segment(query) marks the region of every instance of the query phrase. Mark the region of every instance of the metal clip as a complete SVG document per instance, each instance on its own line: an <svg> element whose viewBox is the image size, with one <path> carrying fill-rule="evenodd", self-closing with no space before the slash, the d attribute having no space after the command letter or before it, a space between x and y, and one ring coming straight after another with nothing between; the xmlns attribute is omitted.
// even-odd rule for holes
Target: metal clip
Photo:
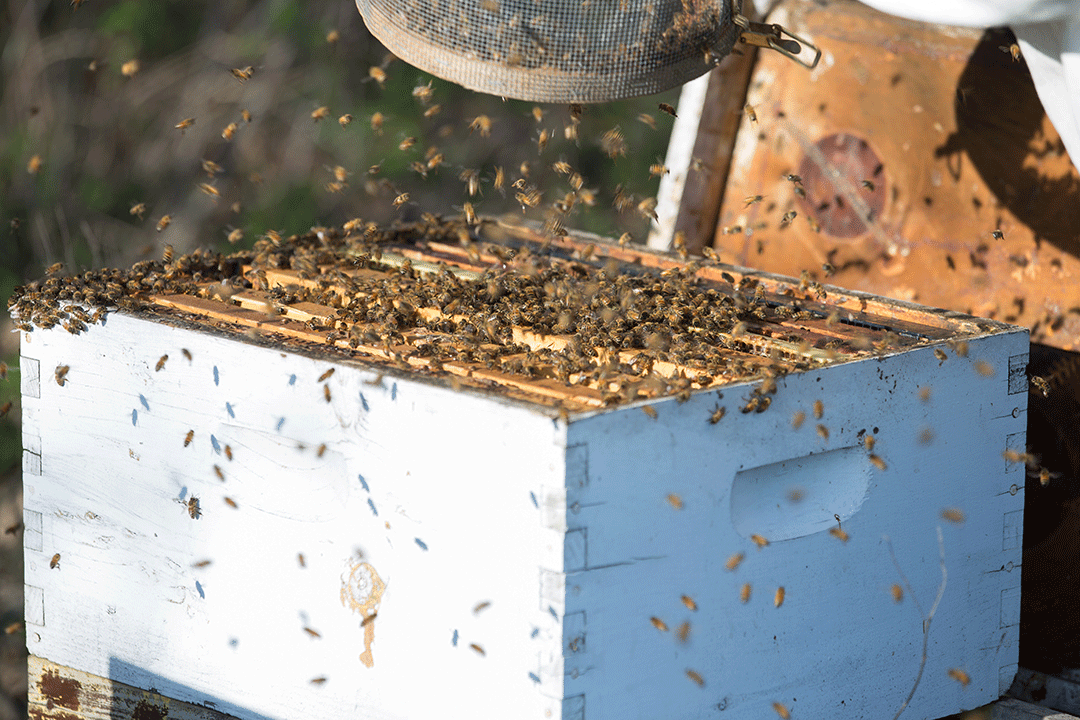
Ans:
<svg viewBox="0 0 1080 720"><path fill-rule="evenodd" d="M789 31L778 24L771 24L752 22L741 14L736 12L733 17L733 22L742 29L739 38L739 42L746 44L773 49L809 69L815 68L821 58L821 50L811 43ZM815 52L812 62L807 62L801 58L803 46L810 48Z"/></svg>

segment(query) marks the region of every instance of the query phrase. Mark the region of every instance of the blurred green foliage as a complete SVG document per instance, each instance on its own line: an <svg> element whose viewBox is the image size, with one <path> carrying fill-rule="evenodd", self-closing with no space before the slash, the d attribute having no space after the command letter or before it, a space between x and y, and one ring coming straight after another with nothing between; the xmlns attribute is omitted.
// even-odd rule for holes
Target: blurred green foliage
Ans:
<svg viewBox="0 0 1080 720"><path fill-rule="evenodd" d="M595 208L579 204L566 225L614 237L628 231L643 242L648 223L632 211L619 215L610 204L620 183L641 198L655 194L658 182L647 170L665 151L671 118L657 111L657 102L676 103L677 91L633 101L586 107L575 141L565 137L571 114L566 106L543 106L539 123L530 104L477 94L430 76L395 59L368 33L352 2L277 0L87 0L74 6L61 1L14 0L0 11L0 301L5 303L15 285L42 274L44 267L60 260L72 274L88 267L119 266L160 254L167 243L184 253L202 245L230 251L226 236L235 228L244 230L243 248L271 228L289 234L358 217L381 223L426 212L455 215L469 200L479 213L542 221L544 208L522 210L508 185L527 171L547 206L570 191L567 178L551 169L557 159L572 164L598 196ZM18 460L17 411L0 422L0 471ZM608 158L597 146L601 134L619 125L631 150L628 157ZM483 195L470 198L459 175L467 167L481 171ZM14 366L17 360L16 334L3 332L0 353ZM468 129L476 115L489 115L493 124L490 138ZM422 175L411 169L430 154L442 153L443 162ZM17 374L0 388L0 402L17 394ZM430 83L434 94L428 105L418 101L413 89ZM504 168L507 188L500 192L491 187L496 167ZM371 66L384 67L388 79L381 85L370 77ZM229 70L251 66L252 77L242 83ZM659 132L638 121L640 112L655 116ZM412 201L397 211L390 202L405 191ZM542 129L552 138L542 152L536 141ZM346 184L334 186L336 167L348 174ZM317 121L311 113L325 105L330 117ZM407 136L418 139L412 149L398 149ZM163 214L172 222L159 233L155 228ZM222 135L229 123L237 123L231 141ZM129 60L138 60L138 72L123 72ZM208 174L203 161L217 163L221 171ZM386 117L381 127L372 127L374 112ZM354 117L346 127L336 121L346 112ZM196 119L189 129L175 128L185 118ZM140 203L147 208L142 218L131 211ZM199 188L211 184L217 198Z"/></svg>

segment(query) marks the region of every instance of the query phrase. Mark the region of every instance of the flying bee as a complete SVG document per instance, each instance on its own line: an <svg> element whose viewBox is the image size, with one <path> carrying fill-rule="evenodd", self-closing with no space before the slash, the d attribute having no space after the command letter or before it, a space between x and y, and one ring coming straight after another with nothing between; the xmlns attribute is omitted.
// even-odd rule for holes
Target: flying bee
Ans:
<svg viewBox="0 0 1080 720"><path fill-rule="evenodd" d="M788 226L797 216L797 212L793 210L785 213L782 217L779 226L782 229Z"/></svg>
<svg viewBox="0 0 1080 720"><path fill-rule="evenodd" d="M241 116L245 123L250 124L252 121L252 115L250 111L244 108L241 112Z"/></svg>
<svg viewBox="0 0 1080 720"><path fill-rule="evenodd" d="M387 74L384 69L378 66L370 66L368 72L369 78L374 79L381 89L382 88L387 79Z"/></svg>
<svg viewBox="0 0 1080 720"><path fill-rule="evenodd" d="M823 415L824 406L822 401L819 399L814 401L813 406L813 414L816 419L821 419Z"/></svg>
<svg viewBox="0 0 1080 720"><path fill-rule="evenodd" d="M861 181L861 186L871 192L875 191L875 184L869 180L865 179Z"/></svg>
<svg viewBox="0 0 1080 720"><path fill-rule="evenodd" d="M682 595L681 598L682 603L691 611L697 611L697 604L692 598L687 595Z"/></svg>
<svg viewBox="0 0 1080 720"><path fill-rule="evenodd" d="M841 542L846 543L850 538L848 533L838 526L836 527L830 528L829 533L834 537L840 540Z"/></svg>
<svg viewBox="0 0 1080 720"><path fill-rule="evenodd" d="M331 402L331 393L330 389L328 385L323 385L323 392L324 398L327 403Z"/></svg>
<svg viewBox="0 0 1080 720"><path fill-rule="evenodd" d="M342 115L338 119L339 124L342 128L348 126L353 120L353 116L347 113ZM373 130L375 129L373 121ZM377 129L376 133L380 132Z"/></svg>
<svg viewBox="0 0 1080 720"><path fill-rule="evenodd" d="M405 192L400 194L393 200L392 205L397 208L403 205L409 201L410 196L408 192Z"/></svg>
<svg viewBox="0 0 1080 720"><path fill-rule="evenodd" d="M673 117L677 117L677 115L674 107L669 104L665 103L659 103L658 108L662 111L672 116Z"/></svg>
<svg viewBox="0 0 1080 720"><path fill-rule="evenodd" d="M992 377L995 373L993 366L985 360L979 360L974 363L973 367L978 374L984 377Z"/></svg>
<svg viewBox="0 0 1080 720"><path fill-rule="evenodd" d="M785 599L786 593L784 586L779 586L776 591L774 597L774 606L778 608L782 605Z"/></svg>
<svg viewBox="0 0 1080 720"><path fill-rule="evenodd" d="M748 207L753 204L761 202L764 198L764 195L751 195L744 198L744 207Z"/></svg>
<svg viewBox="0 0 1080 720"><path fill-rule="evenodd" d="M1008 46L999 46L999 49L1004 52L1010 54L1014 62L1018 62L1021 57L1021 51L1020 47L1017 43L1013 43Z"/></svg>
<svg viewBox="0 0 1080 720"><path fill-rule="evenodd" d="M643 217L647 219L651 218L655 220L658 219L656 209L657 201L655 197L650 197L644 199L638 203L637 208L638 213Z"/></svg>
<svg viewBox="0 0 1080 720"><path fill-rule="evenodd" d="M311 112L310 116L314 122L318 122L331 116L328 106L320 106Z"/></svg>
<svg viewBox="0 0 1080 720"><path fill-rule="evenodd" d="M479 221L472 203L465 201L462 208L465 220L468 225L477 225Z"/></svg>
<svg viewBox="0 0 1080 720"><path fill-rule="evenodd" d="M658 159L657 163L652 164L649 169L650 177L662 177L665 175L670 173L670 170Z"/></svg>
<svg viewBox="0 0 1080 720"><path fill-rule="evenodd" d="M238 509L238 505L232 498L228 497L224 497L225 503L230 507L234 509Z"/></svg>
<svg viewBox="0 0 1080 720"><path fill-rule="evenodd" d="M805 412L801 411L798 411L793 414L792 419L792 425L793 429L799 429L805 420Z"/></svg>
<svg viewBox="0 0 1080 720"><path fill-rule="evenodd" d="M758 119L755 108L751 104L747 103L744 107L744 111L746 115L752 124L757 122Z"/></svg>
<svg viewBox="0 0 1080 720"><path fill-rule="evenodd" d="M875 454L870 454L869 458L871 462L878 470L883 471L887 470L887 465L883 459L879 456Z"/></svg>
<svg viewBox="0 0 1080 720"><path fill-rule="evenodd" d="M243 229L237 228L230 231L227 236L227 241L231 244L235 244L242 240L244 236Z"/></svg>
<svg viewBox="0 0 1080 720"><path fill-rule="evenodd" d="M752 587L750 583L744 583L740 590L740 601L745 604L749 602L752 592Z"/></svg>
<svg viewBox="0 0 1080 720"><path fill-rule="evenodd" d="M490 137L492 126L492 121L487 115L479 115L473 119L469 125L470 134L475 131L479 131L481 137Z"/></svg>
<svg viewBox="0 0 1080 720"><path fill-rule="evenodd" d="M749 538L759 549L765 547L769 545L769 541L761 535L756 534L752 534Z"/></svg>
<svg viewBox="0 0 1080 720"><path fill-rule="evenodd" d="M230 445L226 444L224 447L224 453L228 461L233 461L233 454Z"/></svg>
<svg viewBox="0 0 1080 720"><path fill-rule="evenodd" d="M601 148L606 155L613 160L628 154L628 146L620 128L618 126L605 132L602 136L600 142Z"/></svg>
<svg viewBox="0 0 1080 720"><path fill-rule="evenodd" d="M145 203L139 203L133 204L129 210L129 214L137 217L141 221L146 212L147 208Z"/></svg>
<svg viewBox="0 0 1080 720"><path fill-rule="evenodd" d="M898 584L893 584L890 589L890 591L895 603L899 603L903 601L904 593L902 587Z"/></svg>
<svg viewBox="0 0 1080 720"><path fill-rule="evenodd" d="M168 359L168 355L166 354L161 356L157 362L155 367L155 371L158 372L164 369L166 363Z"/></svg>
<svg viewBox="0 0 1080 720"><path fill-rule="evenodd" d="M996 240L1003 240L1004 238L1002 231L995 229L997 230L992 231L992 237Z"/></svg>
<svg viewBox="0 0 1080 720"><path fill-rule="evenodd" d="M729 571L734 571L742 562L746 555L740 551L731 555L727 560L724 567Z"/></svg>
<svg viewBox="0 0 1080 720"><path fill-rule="evenodd" d="M434 104L429 107L424 111L423 116L425 118L431 118L435 116L441 112L441 104Z"/></svg>
<svg viewBox="0 0 1080 720"><path fill-rule="evenodd" d="M486 656L486 653L483 647L476 643L472 643L468 646L482 657Z"/></svg>
<svg viewBox="0 0 1080 720"><path fill-rule="evenodd" d="M1055 479L1061 477L1063 473L1053 472L1044 467L1040 467L1036 470L1031 468L1027 472L1028 477L1037 478L1042 486L1047 486L1051 479Z"/></svg>
<svg viewBox="0 0 1080 720"><path fill-rule="evenodd" d="M56 367L54 374L55 379L58 385L62 387L67 383L67 375L70 369L69 365L61 365Z"/></svg>
<svg viewBox="0 0 1080 720"><path fill-rule="evenodd" d="M320 686L324 684L327 680L326 676L321 676L313 678L308 682L314 685Z"/></svg>
<svg viewBox="0 0 1080 720"><path fill-rule="evenodd" d="M487 608L491 605L491 601L482 601L477 604L472 610L473 614L478 614Z"/></svg>
<svg viewBox="0 0 1080 720"><path fill-rule="evenodd" d="M690 635L691 624L687 621L679 625L676 631L676 637L678 641L683 644L687 643Z"/></svg>
<svg viewBox="0 0 1080 720"><path fill-rule="evenodd" d="M313 638L321 638L321 634L317 631L312 628L304 626L303 631Z"/></svg>
<svg viewBox="0 0 1080 720"><path fill-rule="evenodd" d="M225 476L222 470L217 464L213 465L213 469L216 475L220 481L225 482Z"/></svg>
<svg viewBox="0 0 1080 720"><path fill-rule="evenodd" d="M192 496L186 504L187 511L191 519L199 519L201 516L201 511L199 499L198 497Z"/></svg>
<svg viewBox="0 0 1080 720"><path fill-rule="evenodd" d="M0 405L0 419L7 415L10 411L13 405L13 401L10 400Z"/></svg>
<svg viewBox="0 0 1080 720"><path fill-rule="evenodd" d="M335 372L336 368L330 368L322 373L317 379L317 383L322 383L329 379Z"/></svg>
<svg viewBox="0 0 1080 720"><path fill-rule="evenodd" d="M683 502L679 495L673 493L669 493L666 498L669 503L674 509L679 510L683 509Z"/></svg>
<svg viewBox="0 0 1080 720"><path fill-rule="evenodd" d="M688 678L700 687L704 687L705 681L701 674L696 671L692 669L687 669L685 672Z"/></svg>
<svg viewBox="0 0 1080 720"><path fill-rule="evenodd" d="M865 448L868 452L872 452L876 442L876 437L868 433L863 439L863 443Z"/></svg>
<svg viewBox="0 0 1080 720"><path fill-rule="evenodd" d="M59 566L61 557L60 553L55 553L52 557L50 561L50 569L57 569Z"/></svg>
<svg viewBox="0 0 1080 720"><path fill-rule="evenodd" d="M538 149L538 154L542 154L546 147L550 139L550 132L545 128L539 132L537 141Z"/></svg>
<svg viewBox="0 0 1080 720"><path fill-rule="evenodd" d="M1030 381L1031 385L1039 391L1043 397L1048 397L1050 393L1051 389L1050 383L1046 379L1039 376L1031 376Z"/></svg>
<svg viewBox="0 0 1080 720"><path fill-rule="evenodd" d="M415 137L409 136L404 139L398 144L399 150L405 151L413 147L417 140Z"/></svg>
<svg viewBox="0 0 1080 720"><path fill-rule="evenodd" d="M964 670L957 668L951 668L946 672L950 677L958 682L963 686L967 686L970 682L970 677Z"/></svg>
<svg viewBox="0 0 1080 720"><path fill-rule="evenodd" d="M965 520L965 516L962 510L955 508L948 508L941 511L941 517L946 520L955 524L963 524Z"/></svg>
<svg viewBox="0 0 1080 720"><path fill-rule="evenodd" d="M816 429L819 436L824 440L828 440L830 435L828 428L822 424L817 424Z"/></svg>
<svg viewBox="0 0 1080 720"><path fill-rule="evenodd" d="M802 184L802 179L800 175L794 174L786 174L785 179L797 185Z"/></svg>
<svg viewBox="0 0 1080 720"><path fill-rule="evenodd" d="M502 192L505 184L505 174L503 169L500 165L495 168L495 173L493 181L493 188L501 192Z"/></svg>
<svg viewBox="0 0 1080 720"><path fill-rule="evenodd" d="M195 432L193 429L190 429L185 436L184 445L185 448L188 447L193 440Z"/></svg>
<svg viewBox="0 0 1080 720"><path fill-rule="evenodd" d="M968 356L969 350L969 344L965 341L957 341L950 343L950 345L954 352L958 357L965 358Z"/></svg>
<svg viewBox="0 0 1080 720"><path fill-rule="evenodd" d="M783 704L779 702L773 702L772 706L774 710L781 719L782 720L790 720L791 715L787 707Z"/></svg>
<svg viewBox="0 0 1080 720"><path fill-rule="evenodd" d="M228 124L223 130L221 134L222 138L228 141L232 141L238 129L238 124L234 122Z"/></svg>
<svg viewBox="0 0 1080 720"><path fill-rule="evenodd" d="M663 632L668 632L668 626L664 621L657 617L654 616L650 618L650 621L654 627Z"/></svg>
<svg viewBox="0 0 1080 720"><path fill-rule="evenodd" d="M136 58L123 63L121 66L121 72L124 77L131 78L135 77L138 73L140 69L140 63Z"/></svg>
<svg viewBox="0 0 1080 720"><path fill-rule="evenodd" d="M431 80L425 85L418 85L412 89L412 93L413 97L426 106L434 98L434 89Z"/></svg>
<svg viewBox="0 0 1080 720"><path fill-rule="evenodd" d="M194 117L184 119L180 122L175 125L174 128L180 130L182 133L187 129L191 127L195 124L196 120Z"/></svg>
<svg viewBox="0 0 1080 720"><path fill-rule="evenodd" d="M171 224L171 216L167 214L162 216L159 220L156 225L156 231L160 232L166 228Z"/></svg>

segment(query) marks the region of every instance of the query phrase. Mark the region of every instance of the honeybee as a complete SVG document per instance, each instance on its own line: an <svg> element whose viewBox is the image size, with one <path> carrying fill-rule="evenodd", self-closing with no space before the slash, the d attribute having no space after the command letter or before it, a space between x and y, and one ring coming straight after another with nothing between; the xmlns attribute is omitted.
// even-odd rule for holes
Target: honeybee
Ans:
<svg viewBox="0 0 1080 720"><path fill-rule="evenodd" d="M752 587L750 583L744 583L740 590L740 601L745 604L748 603L751 598L752 591Z"/></svg>
<svg viewBox="0 0 1080 720"><path fill-rule="evenodd" d="M238 505L232 498L228 497L224 497L225 503L230 507L234 509L238 509Z"/></svg>
<svg viewBox="0 0 1080 720"><path fill-rule="evenodd" d="M336 368L330 368L324 372L317 378L317 382L320 383L324 382L330 378L335 372Z"/></svg>
<svg viewBox="0 0 1080 720"><path fill-rule="evenodd" d="M827 427L821 424L816 425L817 434L823 439L827 441L829 439L830 435L829 431Z"/></svg>
<svg viewBox="0 0 1080 720"><path fill-rule="evenodd" d="M620 128L617 126L603 133L600 142L601 148L608 157L614 160L621 156L626 156L628 153L628 146Z"/></svg>
<svg viewBox="0 0 1080 720"><path fill-rule="evenodd" d="M314 638L321 638L321 634L317 631L309 627L304 626L302 630L310 636Z"/></svg>
<svg viewBox="0 0 1080 720"><path fill-rule="evenodd" d="M747 207L753 204L760 202L764 199L764 195L757 195L747 196L744 200L744 207Z"/></svg>
<svg viewBox="0 0 1080 720"><path fill-rule="evenodd" d="M166 228L171 224L171 216L167 214L162 216L159 220L156 225L156 231L160 232Z"/></svg>
<svg viewBox="0 0 1080 720"><path fill-rule="evenodd" d="M718 406L709 417L709 424L717 424L724 416L726 411L724 407Z"/></svg>
<svg viewBox="0 0 1080 720"><path fill-rule="evenodd" d="M224 482L225 478L224 474L222 470L217 464L213 465L213 469L215 473L219 480Z"/></svg>
<svg viewBox="0 0 1080 720"><path fill-rule="evenodd" d="M683 507L683 502L678 495L670 492L667 496L667 500L672 507L677 510L681 510Z"/></svg>
<svg viewBox="0 0 1080 720"><path fill-rule="evenodd" d="M67 375L70 369L69 365L61 365L56 367L54 374L55 379L58 385L62 387L67 383Z"/></svg>
<svg viewBox="0 0 1080 720"><path fill-rule="evenodd" d="M13 622L5 627L5 634L12 635L16 633L23 628L23 623L19 622Z"/></svg>
<svg viewBox="0 0 1080 720"><path fill-rule="evenodd" d="M692 669L688 669L684 672L686 672L687 677L700 687L703 687L705 683L704 679L701 674L696 671Z"/></svg>
<svg viewBox="0 0 1080 720"><path fill-rule="evenodd" d="M414 146L417 140L415 137L409 136L404 139L400 142L398 146L400 150L404 151L409 149Z"/></svg>
<svg viewBox="0 0 1080 720"><path fill-rule="evenodd" d="M223 130L221 134L222 138L228 141L232 141L238 129L238 124L234 122L228 124Z"/></svg>
<svg viewBox="0 0 1080 720"><path fill-rule="evenodd" d="M502 192L505 182L505 176L503 168L500 166L496 166L495 171L495 175L493 181L493 188Z"/></svg>
<svg viewBox="0 0 1080 720"><path fill-rule="evenodd" d="M344 128L350 124L353 120L353 116L347 113L339 116L338 121L339 125ZM373 129L375 129L374 124L374 118L372 123ZM376 130L377 134L380 131Z"/></svg>
<svg viewBox="0 0 1080 720"><path fill-rule="evenodd" d="M995 230L991 233L994 240L1003 240L1004 238L1003 232L999 230Z"/></svg>
<svg viewBox="0 0 1080 720"><path fill-rule="evenodd" d="M298 553L297 558L299 564L301 568L306 568L306 561L305 557L303 553Z"/></svg>
<svg viewBox="0 0 1080 720"><path fill-rule="evenodd" d="M322 443L317 447L316 454L317 458L322 458L325 453L327 447L325 443Z"/></svg>
<svg viewBox="0 0 1080 720"><path fill-rule="evenodd" d="M655 220L658 219L656 208L657 202L655 197L649 197L639 202L637 206L637 210L640 215L646 219L651 218Z"/></svg>
<svg viewBox="0 0 1080 720"><path fill-rule="evenodd" d="M876 437L868 433L863 439L863 443L865 448L868 452L872 452L874 447L876 443Z"/></svg>
<svg viewBox="0 0 1080 720"><path fill-rule="evenodd" d="M227 241L231 244L235 244L242 240L244 236L243 229L237 228L230 231L227 236Z"/></svg>
<svg viewBox="0 0 1080 720"><path fill-rule="evenodd" d="M250 111L244 108L241 112L241 116L244 122L248 124L252 123L252 115Z"/></svg>
<svg viewBox="0 0 1080 720"><path fill-rule="evenodd" d="M318 122L331 116L328 106L320 106L311 112L310 116L314 122Z"/></svg>
<svg viewBox="0 0 1080 720"><path fill-rule="evenodd" d="M472 649L478 654L483 657L487 655L483 647L476 643L472 643L468 646Z"/></svg>
<svg viewBox="0 0 1080 720"><path fill-rule="evenodd" d="M976 372L983 377L992 377L995 373L993 366L985 360L978 360L973 365Z"/></svg>
<svg viewBox="0 0 1080 720"><path fill-rule="evenodd" d="M879 456L875 454L870 454L869 458L871 462L878 470L883 471L887 470L887 465L883 459Z"/></svg>
<svg viewBox="0 0 1080 720"><path fill-rule="evenodd" d="M492 126L492 121L487 115L479 115L472 120L469 126L470 134L474 131L479 131L481 137L490 137Z"/></svg>
<svg viewBox="0 0 1080 720"><path fill-rule="evenodd" d="M682 595L681 598L682 603L691 611L697 611L697 604L692 598L687 595Z"/></svg>
<svg viewBox="0 0 1080 720"><path fill-rule="evenodd" d="M321 676L311 679L309 682L314 685L320 686L326 682L327 678L325 676Z"/></svg>
<svg viewBox="0 0 1080 720"><path fill-rule="evenodd" d="M413 88L412 95L425 106L433 99L434 91L431 80L425 85L419 85Z"/></svg>
<svg viewBox="0 0 1080 720"><path fill-rule="evenodd" d="M185 448L189 446L193 440L195 432L193 429L190 429L185 436L184 445Z"/></svg>
<svg viewBox="0 0 1080 720"><path fill-rule="evenodd" d="M779 702L773 702L772 705L773 709L782 720L790 720L791 715L787 707L783 704Z"/></svg>
<svg viewBox="0 0 1080 720"><path fill-rule="evenodd" d="M61 557L60 553L55 553L52 557L50 561L50 569L57 569L59 566Z"/></svg>
<svg viewBox="0 0 1080 720"><path fill-rule="evenodd" d="M40 155L35 154L29 159L27 166L27 172L30 174L35 175L40 171L43 166L43 161Z"/></svg>
<svg viewBox="0 0 1080 720"><path fill-rule="evenodd" d="M683 644L687 643L690 635L691 624L687 621L680 624L676 631L676 637L678 641Z"/></svg>
<svg viewBox="0 0 1080 720"><path fill-rule="evenodd" d="M175 125L174 128L180 130L182 133L187 129L191 127L195 124L196 120L194 117L184 119L180 122Z"/></svg>
<svg viewBox="0 0 1080 720"><path fill-rule="evenodd" d="M958 357L965 358L968 356L969 346L966 341L957 341L950 343L950 345L954 352Z"/></svg>
<svg viewBox="0 0 1080 720"><path fill-rule="evenodd" d="M788 226L797 216L797 212L793 210L789 211L782 216L779 226L782 229Z"/></svg>
<svg viewBox="0 0 1080 720"><path fill-rule="evenodd" d="M231 73L239 82L244 83L252 77L254 69L251 65L244 68L232 68Z"/></svg>
<svg viewBox="0 0 1080 720"><path fill-rule="evenodd" d="M370 66L368 72L371 79L375 80L381 89L387 79L387 74L384 69L378 66Z"/></svg>
<svg viewBox="0 0 1080 720"><path fill-rule="evenodd" d="M7 380L8 374L8 367L6 362L0 361L0 382Z"/></svg>
<svg viewBox="0 0 1080 720"><path fill-rule="evenodd" d="M478 614L487 608L491 605L491 601L482 601L475 606L472 611L474 614Z"/></svg>
<svg viewBox="0 0 1080 720"><path fill-rule="evenodd" d="M186 504L188 513L191 519L199 519L201 516L201 511L199 499L198 497L192 496Z"/></svg>
<svg viewBox="0 0 1080 720"><path fill-rule="evenodd" d="M757 545L759 549L769 545L769 541L761 535L756 534L752 534L749 539Z"/></svg>
<svg viewBox="0 0 1080 720"><path fill-rule="evenodd" d="M5 417L10 411L13 406L13 401L8 401L0 405L0 418Z"/></svg>
<svg viewBox="0 0 1080 720"><path fill-rule="evenodd" d="M757 122L758 119L755 108L751 104L747 103L744 107L744 111L746 115L752 124Z"/></svg>
<svg viewBox="0 0 1080 720"><path fill-rule="evenodd" d="M166 363L168 359L168 355L166 354L161 356L157 362L155 367L155 371L158 372L164 369Z"/></svg>
<svg viewBox="0 0 1080 720"><path fill-rule="evenodd" d="M230 445L226 444L224 447L224 453L228 461L233 461L233 454Z"/></svg>
<svg viewBox="0 0 1080 720"><path fill-rule="evenodd" d="M433 117L441 112L441 104L433 104L424 111L423 116L425 118L429 118Z"/></svg>
<svg viewBox="0 0 1080 720"><path fill-rule="evenodd" d="M1041 393L1043 397L1047 397L1050 393L1051 389L1050 383L1046 379L1039 376L1031 376L1030 381L1031 385Z"/></svg>
<svg viewBox="0 0 1080 720"><path fill-rule="evenodd" d="M140 63L136 58L123 63L121 66L121 72L124 77L131 78L135 77L138 73L140 69Z"/></svg>
<svg viewBox="0 0 1080 720"><path fill-rule="evenodd" d="M1013 43L1008 46L999 46L999 49L1010 54L1014 62L1019 62L1021 55L1021 51L1020 47L1017 43Z"/></svg>
<svg viewBox="0 0 1080 720"><path fill-rule="evenodd" d="M903 601L904 593L902 587L898 584L893 584L890 589L891 594L895 603L899 603Z"/></svg>
<svg viewBox="0 0 1080 720"><path fill-rule="evenodd" d="M537 141L538 149L538 154L542 154L550 138L550 132L545 128L540 131L538 137Z"/></svg>
<svg viewBox="0 0 1080 720"><path fill-rule="evenodd" d="M467 201L463 203L463 212L467 225L475 225L479 222L472 204Z"/></svg>
<svg viewBox="0 0 1080 720"><path fill-rule="evenodd" d="M133 204L129 210L129 214L133 216L137 216L140 222L145 214L147 209L145 203L140 203Z"/></svg>
<svg viewBox="0 0 1080 720"><path fill-rule="evenodd" d="M1044 467L1040 467L1036 469L1030 469L1027 471L1028 477L1037 478L1042 486L1047 486L1051 479L1055 479L1061 477L1063 473L1053 472Z"/></svg>
<svg viewBox="0 0 1080 720"><path fill-rule="evenodd" d="M848 533L838 526L836 527L830 528L829 533L834 537L840 540L844 543L848 541L850 537Z"/></svg>
<svg viewBox="0 0 1080 720"><path fill-rule="evenodd" d="M409 193L405 192L400 194L393 200L392 204L395 208L399 207L408 202L410 197Z"/></svg>
<svg viewBox="0 0 1080 720"><path fill-rule="evenodd" d="M774 606L778 608L783 604L785 598L786 592L784 586L779 586L776 591L774 597Z"/></svg>
<svg viewBox="0 0 1080 720"><path fill-rule="evenodd" d="M331 402L331 393L330 389L328 385L323 385L323 392L324 398L327 403Z"/></svg>
<svg viewBox="0 0 1080 720"><path fill-rule="evenodd" d="M192 568L201 569L207 567L212 564L212 560L207 559L205 560L199 561L192 564Z"/></svg>
<svg viewBox="0 0 1080 720"><path fill-rule="evenodd" d="M961 685L966 687L970 682L970 677L964 670L957 668L951 668L946 672L950 677L960 683Z"/></svg>
<svg viewBox="0 0 1080 720"><path fill-rule="evenodd" d="M674 107L666 103L659 103L658 108L662 111L672 116L673 117L677 117L677 115Z"/></svg>
<svg viewBox="0 0 1080 720"><path fill-rule="evenodd" d="M820 420L823 416L823 412L824 408L823 403L820 399L814 401L813 406L813 413L815 418Z"/></svg>
<svg viewBox="0 0 1080 720"><path fill-rule="evenodd" d="M658 158L658 162L651 165L649 169L650 177L662 177L671 172Z"/></svg>
<svg viewBox="0 0 1080 720"><path fill-rule="evenodd" d="M806 417L805 412L801 411L797 411L793 414L792 421L792 425L793 429L799 429L804 422Z"/></svg>
<svg viewBox="0 0 1080 720"><path fill-rule="evenodd" d="M955 524L962 524L965 520L965 516L962 510L955 508L948 508L941 511L941 517L946 520Z"/></svg>

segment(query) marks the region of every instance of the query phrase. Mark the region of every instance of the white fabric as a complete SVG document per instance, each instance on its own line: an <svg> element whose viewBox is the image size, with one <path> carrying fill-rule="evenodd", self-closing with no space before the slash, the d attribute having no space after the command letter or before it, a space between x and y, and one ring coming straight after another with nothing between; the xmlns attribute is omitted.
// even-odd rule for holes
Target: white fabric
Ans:
<svg viewBox="0 0 1080 720"><path fill-rule="evenodd" d="M886 13L926 22L977 27L1010 26L1016 35L1039 97L1050 120L1059 134L1074 164L1080 169L1080 0L862 0L867 4Z"/></svg>

